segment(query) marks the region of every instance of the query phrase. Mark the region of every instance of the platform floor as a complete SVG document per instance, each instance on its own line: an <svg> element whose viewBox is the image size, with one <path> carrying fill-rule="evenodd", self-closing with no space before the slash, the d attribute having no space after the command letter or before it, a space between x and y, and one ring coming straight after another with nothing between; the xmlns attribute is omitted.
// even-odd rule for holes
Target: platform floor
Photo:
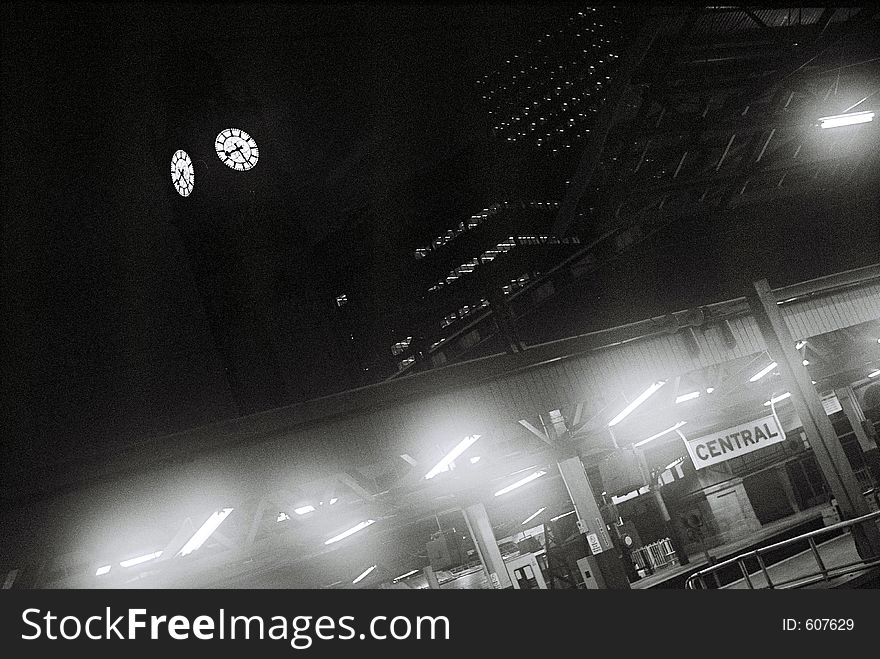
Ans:
<svg viewBox="0 0 880 659"><path fill-rule="evenodd" d="M804 511L800 511L792 515L763 526L745 538L711 548L709 552L718 562L730 558L756 544L765 541L769 542L775 536L811 520L822 517L825 506L818 506ZM632 589L647 589L684 574L694 572L708 565L705 554L701 552L689 555L689 565L678 565L659 570L654 574L643 578L631 584Z"/></svg>

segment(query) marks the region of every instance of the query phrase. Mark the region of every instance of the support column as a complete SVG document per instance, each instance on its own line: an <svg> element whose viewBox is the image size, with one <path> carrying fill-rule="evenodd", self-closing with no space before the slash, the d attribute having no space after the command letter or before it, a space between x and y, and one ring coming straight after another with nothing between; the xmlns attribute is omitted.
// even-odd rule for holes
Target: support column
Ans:
<svg viewBox="0 0 880 659"><path fill-rule="evenodd" d="M776 468L777 475L785 493L786 498L794 513L800 512L800 509L795 492L788 474L786 463Z"/></svg>
<svg viewBox="0 0 880 659"><path fill-rule="evenodd" d="M464 516L488 580L490 587L502 589L512 588L512 584L492 530L485 507L483 503L475 503L464 509Z"/></svg>
<svg viewBox="0 0 880 659"><path fill-rule="evenodd" d="M577 515L582 534L596 534L601 551L592 553L601 579L597 579L600 583L604 582L604 587L612 589L630 589L630 584L628 580L616 546L614 545L593 494L591 486L579 456L574 456L559 461L558 466Z"/></svg>
<svg viewBox="0 0 880 659"><path fill-rule="evenodd" d="M689 558L685 550L685 546L681 539L677 528L672 520L667 507L660 491L660 486L650 478L650 469L647 462L644 450L636 449L640 468L642 472L642 476L660 511L663 522L664 528L678 559L680 565L685 565L689 564Z"/></svg>
<svg viewBox="0 0 880 659"><path fill-rule="evenodd" d="M801 364L802 358L795 348L795 342L781 314L767 280L763 279L753 283L753 289L747 296L750 308L773 359L777 362L786 388L792 394L791 399L818 462L845 519L850 519L867 514L869 510L837 436L806 370ZM880 533L874 521L853 527L853 537L861 559L880 556Z"/></svg>
<svg viewBox="0 0 880 659"><path fill-rule="evenodd" d="M429 589L440 589L439 583L435 573L432 567L428 566L423 569L428 585Z"/></svg>
<svg viewBox="0 0 880 659"><path fill-rule="evenodd" d="M867 421L856 396L850 385L836 389L835 393L848 420L853 430L864 455L865 461L874 480L875 484L880 478L880 448L878 448L878 439L872 424Z"/></svg>

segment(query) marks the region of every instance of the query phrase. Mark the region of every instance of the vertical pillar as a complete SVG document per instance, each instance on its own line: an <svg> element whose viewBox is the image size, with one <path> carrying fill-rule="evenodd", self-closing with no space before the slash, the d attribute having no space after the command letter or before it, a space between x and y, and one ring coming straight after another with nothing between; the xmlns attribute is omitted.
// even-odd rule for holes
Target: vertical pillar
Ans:
<svg viewBox="0 0 880 659"><path fill-rule="evenodd" d="M671 518L659 487L650 477L650 469L648 466L644 450L639 448L634 450L636 450L640 468L642 472L642 476L652 495L660 511L663 522L664 528L678 559L680 565L685 565L689 564L689 558L685 550L685 546L681 539L677 528Z"/></svg>
<svg viewBox="0 0 880 659"><path fill-rule="evenodd" d="M880 444L873 426L866 419L856 396L850 385L836 389L835 393L848 420L853 430L864 455L865 461L873 478L875 485L880 478Z"/></svg>
<svg viewBox="0 0 880 659"><path fill-rule="evenodd" d="M776 469L778 477L786 496L786 498L794 513L800 512L800 507L790 479L788 473L786 465L782 464Z"/></svg>
<svg viewBox="0 0 880 659"><path fill-rule="evenodd" d="M440 585L432 567L428 566L423 569L428 585L429 589L440 589Z"/></svg>
<svg viewBox="0 0 880 659"><path fill-rule="evenodd" d="M511 588L512 584L492 530L485 507L483 503L474 503L463 510L465 519L487 577L490 587L503 589Z"/></svg>
<svg viewBox="0 0 880 659"><path fill-rule="evenodd" d="M795 348L795 342L780 312L766 278L753 283L753 289L747 296L749 305L770 353L779 366L785 385L792 395L791 399L818 463L845 518L850 519L867 514L869 510L837 436L806 370L801 364L802 358ZM853 537L860 557L864 558L880 556L880 533L874 521L853 527Z"/></svg>
<svg viewBox="0 0 880 659"><path fill-rule="evenodd" d="M594 496L587 476L579 456L572 456L557 463L576 512L582 533L596 535L599 545L593 553L601 579L606 587L612 589L629 589L630 585L616 547L609 534Z"/></svg>

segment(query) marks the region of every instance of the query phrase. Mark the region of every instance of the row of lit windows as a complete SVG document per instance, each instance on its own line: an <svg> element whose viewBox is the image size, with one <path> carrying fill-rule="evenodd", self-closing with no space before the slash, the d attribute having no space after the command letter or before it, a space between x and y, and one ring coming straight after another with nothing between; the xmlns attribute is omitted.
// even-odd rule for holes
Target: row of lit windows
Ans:
<svg viewBox="0 0 880 659"><path fill-rule="evenodd" d="M488 307L489 303L487 299L483 298L476 305L465 305L457 311L447 315L440 321L440 328L442 329L448 326L457 320L465 318L468 315L478 310ZM434 344L439 345L439 341Z"/></svg>
<svg viewBox="0 0 880 659"><path fill-rule="evenodd" d="M530 51L522 58L516 55L505 63L509 66L507 72L495 71L492 77L500 80L493 88L486 90L482 98L496 106L488 112L496 118L495 132L512 143L527 137L538 146L570 148L573 141L583 138L590 130L583 123L591 122L603 97L602 90L611 78L605 70L619 58L613 45L606 24L621 24L617 19L601 22L581 11L578 20L570 17L568 26L559 29L555 35L545 34L546 40L555 37L551 46L556 47L567 31L572 39L590 39L590 43L574 46L580 52L574 55L572 45L566 44L562 49L565 62L551 62L548 55ZM491 83L488 75L477 83L487 86ZM586 57L593 58L589 65L582 60ZM589 25L582 24L586 18L592 19ZM538 45L545 44L544 39L538 39ZM527 62L534 57L538 63Z"/></svg>
<svg viewBox="0 0 880 659"><path fill-rule="evenodd" d="M494 204L487 208L483 209L466 220L459 223L455 228L447 230L445 233L433 239L429 247L417 248L414 253L416 259L424 258L430 251L435 250L449 242L466 231L476 227L490 216L495 214L503 208L507 208L510 202L503 202Z"/></svg>
<svg viewBox="0 0 880 659"><path fill-rule="evenodd" d="M476 227L489 217L502 210L514 208L527 209L525 208L548 209L558 207L558 202L548 202L526 201L516 202L505 201L494 204L472 216L467 220L462 222L454 229L449 229L443 235L436 237L428 247L418 248L414 251L415 259L421 259L428 255L431 251L435 250L449 242L466 231Z"/></svg>
<svg viewBox="0 0 880 659"><path fill-rule="evenodd" d="M453 270L443 279L429 289L429 291L435 291L454 282L459 278L474 271L479 266L489 263L502 253L506 252L519 245L568 244L579 244L579 239L575 237L560 238L551 236L509 236L508 238L500 242L493 248L485 251L481 255L462 264Z"/></svg>
<svg viewBox="0 0 880 659"><path fill-rule="evenodd" d="M406 351L409 347L412 341L412 336L409 336L405 339L394 344L391 349L392 354L396 356L401 354Z"/></svg>

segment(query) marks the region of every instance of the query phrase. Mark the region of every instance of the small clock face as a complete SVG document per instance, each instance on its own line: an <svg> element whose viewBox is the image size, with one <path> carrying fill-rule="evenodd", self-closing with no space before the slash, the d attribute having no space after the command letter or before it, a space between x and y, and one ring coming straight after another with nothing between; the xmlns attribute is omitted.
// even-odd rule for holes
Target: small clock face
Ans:
<svg viewBox="0 0 880 659"><path fill-rule="evenodd" d="M229 128L220 132L215 141L215 149L220 160L229 167L238 171L246 171L255 166L259 157L259 151L256 143L250 135L238 128Z"/></svg>
<svg viewBox="0 0 880 659"><path fill-rule="evenodd" d="M190 195L194 188L195 177L193 164L188 154L184 150L179 150L174 153L171 162L171 176L174 187L181 196L186 197Z"/></svg>

